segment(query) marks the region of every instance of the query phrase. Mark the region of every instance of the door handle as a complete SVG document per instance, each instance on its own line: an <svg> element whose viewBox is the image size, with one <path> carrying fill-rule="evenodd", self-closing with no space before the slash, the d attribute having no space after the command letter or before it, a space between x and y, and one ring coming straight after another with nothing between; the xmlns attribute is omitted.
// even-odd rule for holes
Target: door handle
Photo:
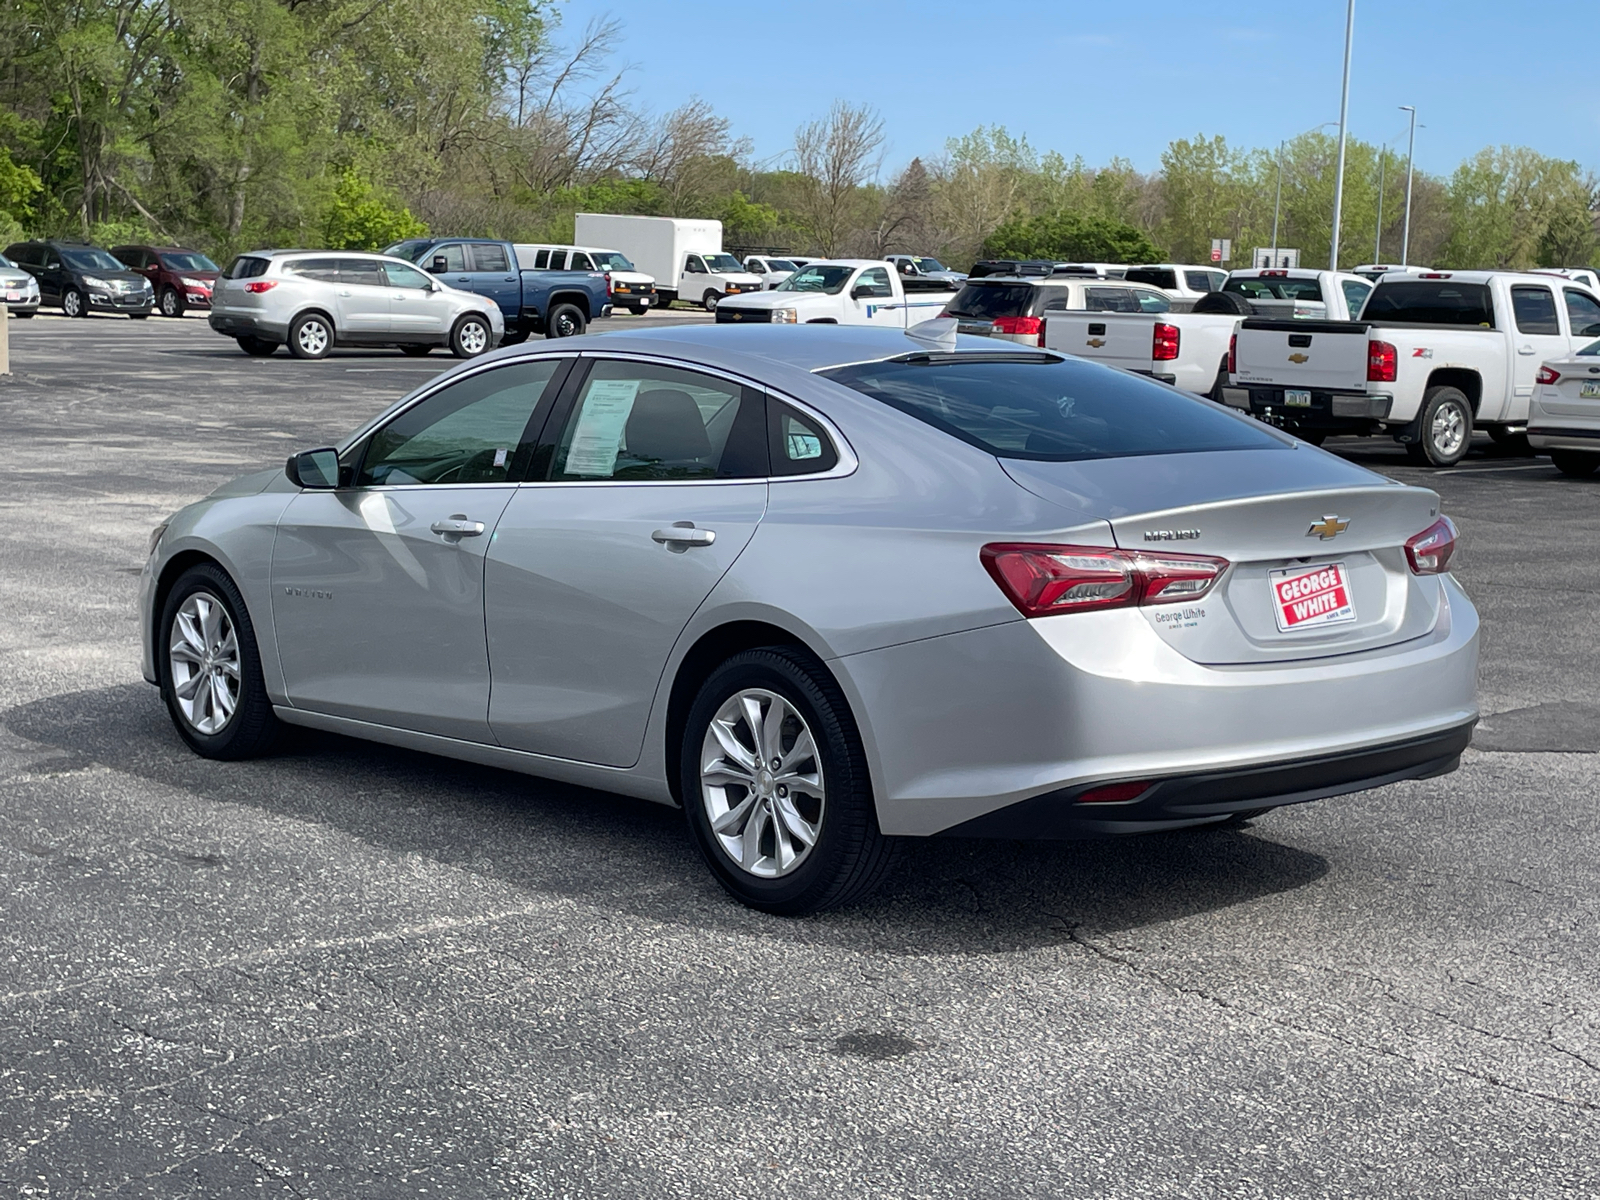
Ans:
<svg viewBox="0 0 1600 1200"><path fill-rule="evenodd" d="M1517 352L1521 355L1531 355L1535 353L1535 348L1530 345L1519 346Z"/></svg>
<svg viewBox="0 0 1600 1200"><path fill-rule="evenodd" d="M652 539L660 544L666 545L669 549L682 552L691 546L709 546L715 542L715 532L707 529L697 529L689 522L676 522L672 527L654 530L651 535Z"/></svg>
<svg viewBox="0 0 1600 1200"><path fill-rule="evenodd" d="M458 514L450 518L434 522L430 527L433 533L446 537L473 537L482 535L485 531L484 523L470 520Z"/></svg>
<svg viewBox="0 0 1600 1200"><path fill-rule="evenodd" d="M336 294L341 297L346 298L350 297L352 294L349 290L341 290Z"/></svg>

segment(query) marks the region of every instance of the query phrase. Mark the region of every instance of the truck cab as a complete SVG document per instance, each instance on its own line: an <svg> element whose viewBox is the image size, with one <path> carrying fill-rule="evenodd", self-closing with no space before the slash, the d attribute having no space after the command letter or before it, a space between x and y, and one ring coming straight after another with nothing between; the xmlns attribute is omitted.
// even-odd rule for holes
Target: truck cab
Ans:
<svg viewBox="0 0 1600 1200"><path fill-rule="evenodd" d="M762 277L748 270L732 255L721 252L689 252L684 255L676 286L676 295L692 303L697 303L708 312L714 313L724 298L763 291L765 286Z"/></svg>
<svg viewBox="0 0 1600 1200"><path fill-rule="evenodd" d="M843 259L817 261L793 273L773 290L729 300L716 309L717 323L749 323L871 325L902 329L939 316L956 291L956 285L942 280L903 281L893 267L885 260Z"/></svg>
<svg viewBox="0 0 1600 1200"><path fill-rule="evenodd" d="M606 271L529 269L520 263L513 244L488 238L450 238L409 239L392 245L384 252L414 263L449 287L493 299L504 316L506 333L501 344L514 344L537 332L551 338L582 334L592 320L609 316L612 310L612 283Z"/></svg>

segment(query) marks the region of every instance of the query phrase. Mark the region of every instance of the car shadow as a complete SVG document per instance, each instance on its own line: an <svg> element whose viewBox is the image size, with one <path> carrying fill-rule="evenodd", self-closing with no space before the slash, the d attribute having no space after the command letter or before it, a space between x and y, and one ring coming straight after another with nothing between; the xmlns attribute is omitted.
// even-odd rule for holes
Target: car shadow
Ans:
<svg viewBox="0 0 1600 1200"><path fill-rule="evenodd" d="M12 734L61 752L53 770L99 765L207 799L328 825L376 846L486 875L527 892L557 895L655 920L894 953L1003 954L1193 916L1309 885L1327 873L1328 861L1248 829L1212 829L1079 842L1011 842L964 839L905 839L897 866L876 896L855 907L802 920L784 920L752 912L726 897L704 866L677 810L635 799L318 732L294 729L275 753L254 761L223 764L194 756L176 736L154 687L126 685L54 696L7 710L0 720Z"/></svg>

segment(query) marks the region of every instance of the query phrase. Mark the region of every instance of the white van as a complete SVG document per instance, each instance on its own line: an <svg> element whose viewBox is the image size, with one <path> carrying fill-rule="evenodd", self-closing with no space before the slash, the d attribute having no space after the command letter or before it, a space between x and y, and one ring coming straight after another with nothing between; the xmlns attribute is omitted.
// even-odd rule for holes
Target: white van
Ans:
<svg viewBox="0 0 1600 1200"><path fill-rule="evenodd" d="M611 277L614 308L624 308L640 316L658 303L655 279L650 275L639 271L627 257L618 251L586 246L547 244L515 244L519 268L526 270L577 270L606 272Z"/></svg>
<svg viewBox="0 0 1600 1200"><path fill-rule="evenodd" d="M578 213L575 224L576 240L592 244L614 246L641 269L655 277L657 294L663 307L680 298L713 312L724 297L764 290L761 277L746 270L738 260L723 251L721 221Z"/></svg>

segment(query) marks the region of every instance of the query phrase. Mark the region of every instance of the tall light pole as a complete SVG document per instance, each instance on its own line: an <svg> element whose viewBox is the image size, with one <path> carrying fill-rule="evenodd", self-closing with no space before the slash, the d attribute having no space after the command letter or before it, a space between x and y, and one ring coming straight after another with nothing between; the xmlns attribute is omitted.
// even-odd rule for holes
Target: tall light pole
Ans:
<svg viewBox="0 0 1600 1200"><path fill-rule="evenodd" d="M1412 187L1415 131L1416 125L1416 110L1414 106L1399 106L1401 110L1410 112L1410 129L1408 145L1408 154L1407 175L1401 261L1402 266L1408 265L1409 236L1412 202Z"/></svg>
<svg viewBox="0 0 1600 1200"><path fill-rule="evenodd" d="M1347 0L1347 22L1345 43L1343 81L1339 125L1339 145L1336 180L1332 218L1332 237L1330 251L1330 271L1338 271L1338 264L1343 185L1346 153L1347 123L1355 0Z"/></svg>
<svg viewBox="0 0 1600 1200"><path fill-rule="evenodd" d="M1383 212L1384 185L1387 147L1383 146L1379 148L1380 167L1377 197L1377 217L1376 226L1374 264L1382 263L1381 244Z"/></svg>

